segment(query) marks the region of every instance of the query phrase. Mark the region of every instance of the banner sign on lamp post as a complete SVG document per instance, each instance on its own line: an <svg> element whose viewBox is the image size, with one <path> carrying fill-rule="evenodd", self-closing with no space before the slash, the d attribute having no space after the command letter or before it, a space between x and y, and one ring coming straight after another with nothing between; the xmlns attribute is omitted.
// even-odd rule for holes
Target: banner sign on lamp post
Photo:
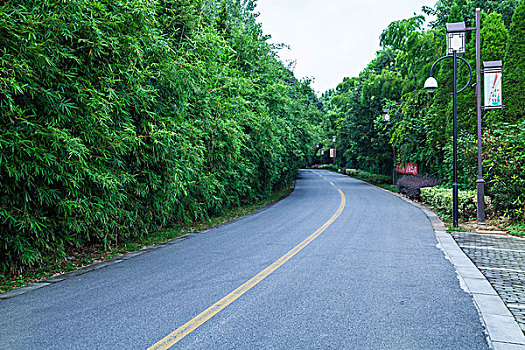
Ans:
<svg viewBox="0 0 525 350"><path fill-rule="evenodd" d="M493 73L484 73L484 95L485 99L484 103L485 107L502 107L502 81L501 76L503 75L499 72L495 72Z"/></svg>
<svg viewBox="0 0 525 350"><path fill-rule="evenodd" d="M484 109L503 108L502 99L502 74L503 76L502 61L484 61L483 64L484 68L483 72L484 76Z"/></svg>

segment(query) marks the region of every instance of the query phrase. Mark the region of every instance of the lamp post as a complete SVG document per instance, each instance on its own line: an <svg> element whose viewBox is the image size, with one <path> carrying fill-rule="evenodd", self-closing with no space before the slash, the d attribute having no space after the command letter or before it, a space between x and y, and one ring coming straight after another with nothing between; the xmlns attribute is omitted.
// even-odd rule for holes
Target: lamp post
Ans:
<svg viewBox="0 0 525 350"><path fill-rule="evenodd" d="M478 137L477 141L478 155L478 178L476 182L477 188L477 202L478 206L477 219L478 223L485 224L485 212L484 191L485 182L483 178L482 165L482 133L481 129L482 109L505 108L502 104L501 93L502 76L503 70L501 61L493 61L483 62L483 71L481 68L481 46L480 33L481 29L480 8L476 8L476 28L468 28L476 31L476 86L477 108L477 133ZM485 89L484 93L485 97L484 106L482 106L481 99L481 73L485 74Z"/></svg>
<svg viewBox="0 0 525 350"><path fill-rule="evenodd" d="M392 183L395 187L396 183L396 161L395 148L392 144L393 154L393 162ZM390 114L389 116L390 110L389 108L384 108L382 111L382 115L384 123L385 122L389 122L391 118Z"/></svg>
<svg viewBox="0 0 525 350"><path fill-rule="evenodd" d="M482 114L481 109L481 48L480 32L481 30L480 8L476 8L476 28L475 26L476 33L476 91L477 113L477 137L478 159L478 178L476 182L477 190L477 219L478 223L483 224L485 223L485 213L484 190L485 182L483 178L482 163L482 144L481 140L482 136L481 121Z"/></svg>
<svg viewBox="0 0 525 350"><path fill-rule="evenodd" d="M336 161L336 149L335 144L336 140L336 136L334 136L336 135L332 136L332 140L334 144L333 149L330 149L330 157L333 157L333 163L335 167Z"/></svg>
<svg viewBox="0 0 525 350"><path fill-rule="evenodd" d="M432 75L435 65L443 59L452 58L453 62L453 142L453 227L458 227L458 194L457 171L457 94L461 92L467 88L472 78L472 69L469 63L464 59L457 55L465 53L465 31L467 30L464 22L457 22L455 23L447 23L447 55L440 58L435 61L430 70L430 76L426 81L424 86L430 93L434 92L438 86L436 79ZM469 69L470 73L469 81L467 83L461 90L457 91L457 61L458 59L466 63Z"/></svg>

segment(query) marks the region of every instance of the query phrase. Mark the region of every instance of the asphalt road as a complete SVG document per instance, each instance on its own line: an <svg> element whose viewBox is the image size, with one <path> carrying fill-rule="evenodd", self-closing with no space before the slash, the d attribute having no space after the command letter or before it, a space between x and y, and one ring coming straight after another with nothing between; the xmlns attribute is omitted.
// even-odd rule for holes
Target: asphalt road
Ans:
<svg viewBox="0 0 525 350"><path fill-rule="evenodd" d="M453 268L439 248L429 221L421 211L391 194L353 179L325 171L303 170L299 175L295 191L287 198L255 214L128 260L9 299L0 301L0 349L147 349L189 322L190 331L171 348L179 349L488 349L481 322L470 295L462 290ZM232 292L269 266L273 266L241 292ZM206 320L193 318L210 307L217 312ZM290 251L302 242L301 250ZM217 304L225 295L227 300Z"/></svg>

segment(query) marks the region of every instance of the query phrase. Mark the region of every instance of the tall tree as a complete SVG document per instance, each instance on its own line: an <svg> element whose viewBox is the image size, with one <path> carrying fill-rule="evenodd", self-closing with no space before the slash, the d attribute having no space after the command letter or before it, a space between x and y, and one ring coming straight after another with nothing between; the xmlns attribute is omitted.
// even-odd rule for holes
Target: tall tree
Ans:
<svg viewBox="0 0 525 350"><path fill-rule="evenodd" d="M520 121L525 119L525 100L523 97L523 91L525 84L525 0L521 0L513 16L509 32L509 37L507 45L504 63L505 70L503 84L503 101L506 106L505 113L506 119L510 122Z"/></svg>
<svg viewBox="0 0 525 350"><path fill-rule="evenodd" d="M492 12L485 16L482 22L481 35L481 56L482 62L485 61L504 60L506 45L508 38L508 31L500 14L496 12ZM500 110L492 110L485 113L484 120L484 127L491 129L495 127L497 123L503 121L503 112Z"/></svg>

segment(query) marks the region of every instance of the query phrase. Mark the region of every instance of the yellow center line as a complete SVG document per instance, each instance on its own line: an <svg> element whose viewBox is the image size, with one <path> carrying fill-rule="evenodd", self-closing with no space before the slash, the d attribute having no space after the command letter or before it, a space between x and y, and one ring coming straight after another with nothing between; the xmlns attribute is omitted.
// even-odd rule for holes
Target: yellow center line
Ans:
<svg viewBox="0 0 525 350"><path fill-rule="evenodd" d="M335 214L324 224L312 234L277 260L273 263L230 293L201 313L147 349L152 350L168 349L214 316L267 277L284 264L308 245L314 240L340 216L346 204L346 198L343 192L339 189L337 189L341 197L341 202L339 207Z"/></svg>

